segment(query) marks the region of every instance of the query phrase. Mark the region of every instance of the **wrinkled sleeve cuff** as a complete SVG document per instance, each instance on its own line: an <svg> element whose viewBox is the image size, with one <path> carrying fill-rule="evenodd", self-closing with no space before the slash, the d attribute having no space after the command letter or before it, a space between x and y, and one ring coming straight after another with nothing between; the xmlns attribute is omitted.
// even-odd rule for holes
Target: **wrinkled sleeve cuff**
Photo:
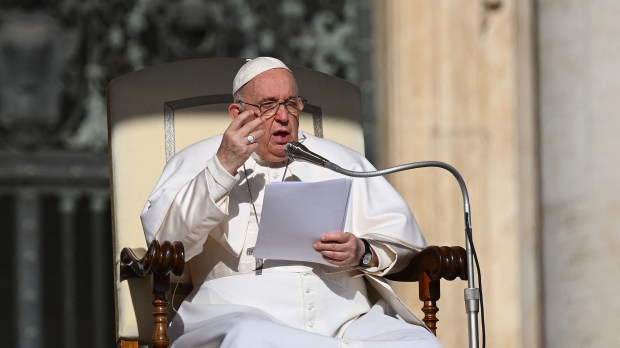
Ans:
<svg viewBox="0 0 620 348"><path fill-rule="evenodd" d="M205 174L208 188L211 197L216 204L220 205L224 203L223 200L227 200L229 192L240 179L239 173L234 176L227 172L223 167L215 154L209 161L208 159Z"/></svg>
<svg viewBox="0 0 620 348"><path fill-rule="evenodd" d="M371 247L373 253L377 256L378 262L378 267L359 268L365 273L381 276L385 275L392 267L395 263L397 257L395 252L388 246L382 243L375 241L371 239L366 239L369 243Z"/></svg>

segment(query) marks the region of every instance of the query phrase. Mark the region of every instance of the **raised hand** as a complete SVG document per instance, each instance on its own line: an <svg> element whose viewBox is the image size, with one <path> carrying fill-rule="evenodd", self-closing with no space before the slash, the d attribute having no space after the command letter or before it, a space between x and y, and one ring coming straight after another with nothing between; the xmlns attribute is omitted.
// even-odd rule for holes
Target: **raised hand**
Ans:
<svg viewBox="0 0 620 348"><path fill-rule="evenodd" d="M260 138L265 134L265 130L260 127L265 121L252 110L245 110L237 115L230 124L224 133L222 141L216 155L221 164L231 175L235 175L238 169L251 155L258 147Z"/></svg>

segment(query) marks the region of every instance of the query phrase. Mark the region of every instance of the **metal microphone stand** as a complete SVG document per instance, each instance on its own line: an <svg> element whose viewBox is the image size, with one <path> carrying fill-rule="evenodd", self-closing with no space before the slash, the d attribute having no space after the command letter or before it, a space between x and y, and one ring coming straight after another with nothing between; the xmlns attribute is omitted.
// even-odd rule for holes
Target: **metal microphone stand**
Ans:
<svg viewBox="0 0 620 348"><path fill-rule="evenodd" d="M478 317L480 301L480 290L475 287L474 280L473 246L471 242L472 234L470 204L467 189L464 180L458 171L453 167L446 163L438 161L427 161L404 164L390 168L371 172L359 172L347 170L327 160L320 158L326 162L320 162L324 167L344 175L354 177L369 177L380 176L400 171L418 168L431 167L437 167L445 169L452 173L458 182L462 193L464 205L464 212L466 239L466 252L468 283L468 287L464 291L464 297L466 310L468 317L469 348L479 348L478 323ZM314 160L309 162L317 164Z"/></svg>

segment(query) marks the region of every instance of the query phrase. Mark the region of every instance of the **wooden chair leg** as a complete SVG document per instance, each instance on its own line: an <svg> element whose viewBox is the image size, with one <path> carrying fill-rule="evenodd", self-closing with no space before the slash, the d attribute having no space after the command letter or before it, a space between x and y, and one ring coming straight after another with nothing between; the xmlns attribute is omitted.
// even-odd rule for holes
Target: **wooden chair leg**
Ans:
<svg viewBox="0 0 620 348"><path fill-rule="evenodd" d="M436 335L438 318L436 314L439 310L437 306L437 302L440 297L440 280L431 280L425 272L422 272L419 279L419 299L424 302L422 309L424 313L423 323Z"/></svg>
<svg viewBox="0 0 620 348"><path fill-rule="evenodd" d="M154 296L153 305L154 326L152 338L152 343L154 348L166 348L169 344L169 339L167 335L167 314L166 310L167 304L167 296L170 286L170 274L165 275L155 274L153 276L153 292Z"/></svg>
<svg viewBox="0 0 620 348"><path fill-rule="evenodd" d="M139 348L138 341L129 341L122 339L121 338L118 342L118 348Z"/></svg>
<svg viewBox="0 0 620 348"><path fill-rule="evenodd" d="M153 278L152 288L154 297L153 306L154 326L152 336L152 346L155 348L166 348L169 344L169 339L167 335L167 294L170 289L170 272L180 277L183 273L185 259L183 246L181 242L175 242L163 241L160 245L159 241L155 240L150 244L146 254L142 258L138 258L135 252L130 248L122 248L120 258L120 277L121 281L137 277L145 277L152 274ZM123 346L123 341L119 341L119 347L137 348L137 341L135 345Z"/></svg>

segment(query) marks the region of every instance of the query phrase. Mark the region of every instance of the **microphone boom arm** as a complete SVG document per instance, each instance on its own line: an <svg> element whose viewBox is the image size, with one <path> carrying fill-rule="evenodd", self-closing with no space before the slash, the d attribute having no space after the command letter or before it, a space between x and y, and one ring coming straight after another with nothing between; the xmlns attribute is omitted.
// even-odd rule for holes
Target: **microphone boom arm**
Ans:
<svg viewBox="0 0 620 348"><path fill-rule="evenodd" d="M460 187L463 198L466 239L466 252L468 283L468 287L464 293L465 305L468 318L469 348L478 348L478 318L480 295L479 289L475 287L474 279L473 244L471 241L472 237L471 216L470 206L468 192L464 180L458 171L452 166L444 162L436 161L427 161L408 163L381 170L366 172L351 171L343 168L325 159L325 163L320 163L326 168L341 174L352 177L370 177L381 176L392 173L411 169L431 167L437 167L442 168L450 172L456 179Z"/></svg>
<svg viewBox="0 0 620 348"><path fill-rule="evenodd" d="M478 327L478 315L480 306L482 303L482 295L481 290L475 287L474 276L474 257L478 262L472 239L471 214L468 192L464 180L458 171L452 166L444 162L436 161L426 161L404 164L381 170L366 172L361 172L344 169L321 156L309 150L300 143L296 142L286 144L285 150L288 157L293 160L297 159L321 166L346 176L363 178L381 176L392 173L412 169L430 167L437 167L442 168L450 172L456 179L460 187L463 198L466 241L466 252L468 283L468 287L464 291L464 297L466 310L468 317L469 348L479 348ZM483 337L484 339L484 315L482 312ZM481 282L480 275L480 270L478 265L478 281Z"/></svg>
<svg viewBox="0 0 620 348"><path fill-rule="evenodd" d="M458 171L452 166L444 162L436 161L428 161L416 162L404 164L381 170L366 172L358 172L345 169L327 160L323 166L327 168L344 175L352 177L370 177L381 176L392 173L412 169L430 167L440 167L450 172L457 180L461 190L463 198L465 213L465 221L466 227L471 228L470 208L468 192L464 180Z"/></svg>

